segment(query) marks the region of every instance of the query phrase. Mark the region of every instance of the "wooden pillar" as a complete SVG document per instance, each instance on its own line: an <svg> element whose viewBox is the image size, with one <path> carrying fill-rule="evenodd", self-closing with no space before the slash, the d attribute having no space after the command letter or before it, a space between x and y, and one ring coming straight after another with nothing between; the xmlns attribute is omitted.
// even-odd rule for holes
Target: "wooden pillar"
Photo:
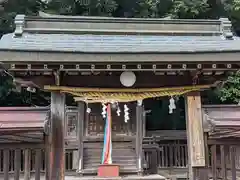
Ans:
<svg viewBox="0 0 240 180"><path fill-rule="evenodd" d="M81 175L82 175L83 165L83 154L84 146L83 148L84 144L83 142L84 132L84 126L85 110L85 106L84 102L78 102L78 132L77 130L78 134L78 167L77 172Z"/></svg>
<svg viewBox="0 0 240 180"><path fill-rule="evenodd" d="M189 164L188 162L189 170L189 180L193 180L194 179L193 168L204 167L205 167L205 156L204 135L202 119L202 116L201 99L200 92L192 92L186 95L186 107L187 135L188 150Z"/></svg>
<svg viewBox="0 0 240 180"><path fill-rule="evenodd" d="M50 180L64 180L65 176L64 177L65 171L65 150L64 143L65 145L64 136L64 130L65 110L65 94L64 94L57 92L52 92L51 95L51 111L50 132L50 173L49 171L50 176Z"/></svg>
<svg viewBox="0 0 240 180"><path fill-rule="evenodd" d="M142 147L143 131L143 106L138 104L136 108L136 150L137 160L137 164L138 174L141 175L142 175L143 171L142 162L142 155L143 155L142 151Z"/></svg>

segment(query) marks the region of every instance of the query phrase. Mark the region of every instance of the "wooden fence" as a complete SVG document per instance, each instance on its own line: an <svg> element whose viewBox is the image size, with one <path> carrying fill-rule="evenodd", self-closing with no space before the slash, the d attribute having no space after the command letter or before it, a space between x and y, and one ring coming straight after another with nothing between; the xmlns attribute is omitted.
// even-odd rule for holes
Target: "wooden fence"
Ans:
<svg viewBox="0 0 240 180"><path fill-rule="evenodd" d="M4 180L8 180L12 177L16 180L22 179L26 180L33 179L40 180L40 177L44 175L47 169L46 167L48 163L47 160L43 145L16 145L12 144L7 146L2 144L0 147L0 173ZM206 159L206 167L194 169L194 180L210 180L208 179L217 180L235 180L240 179L240 143L237 145L238 141L221 141L208 141L209 145L206 149L207 158ZM188 163L187 158L187 143L166 143L164 144L149 144L144 147L146 170L151 173L155 173L160 172L166 169L176 170L177 169L183 169L187 170ZM76 155L77 149L66 149L65 162L66 174L76 173Z"/></svg>
<svg viewBox="0 0 240 180"><path fill-rule="evenodd" d="M162 143L156 143L146 144L144 147L144 152L146 164L145 168L148 173L157 173L160 171L166 170L173 171L177 169L187 169L188 160L187 147L187 143L179 143L179 141L162 141Z"/></svg>
<svg viewBox="0 0 240 180"><path fill-rule="evenodd" d="M20 179L21 176L25 180L29 180L30 177L39 180L42 175L43 177L47 169L48 162L46 160L46 156L43 145L34 145L26 144L16 145L13 144L9 145L0 145L0 174L3 175L5 180L7 180L12 177L16 180ZM147 161L147 165L151 166L155 166L155 169L160 168L169 168L167 167L181 168L186 167L187 163L186 154L187 144L162 144L157 148L151 147L145 153ZM66 174L76 174L76 155L77 149L71 148L73 149L66 149L65 160L65 164ZM158 157L154 158L157 162L151 161L151 157ZM157 150L155 155L150 153L155 151L153 150Z"/></svg>
<svg viewBox="0 0 240 180"><path fill-rule="evenodd" d="M209 140L206 149L206 166L201 168L193 168L194 180L230 180L240 180L240 143L238 140L232 141L219 141ZM149 144L144 147L145 158L146 162L146 171L149 173L162 173L163 176L167 169L170 177L172 176L169 174L174 174L174 171L180 172L183 174L178 174L179 177L187 179L189 174L188 171L188 163L187 144L185 143L180 144L171 142L170 144Z"/></svg>
<svg viewBox="0 0 240 180"><path fill-rule="evenodd" d="M26 180L32 179L39 180L41 176L44 176L47 169L48 162L45 160L47 160L43 145L28 145L30 144L24 145L16 145L12 144L10 145L0 146L0 173L4 179L5 180L7 180L13 177L14 177L14 180L19 180L20 178ZM65 168L67 173L70 174L73 172L76 172L76 167L73 160L77 158L73 156L76 151L76 149L66 149L65 160Z"/></svg>
<svg viewBox="0 0 240 180"><path fill-rule="evenodd" d="M207 150L206 167L202 168L197 168L193 171L195 171L195 179L198 180L210 180L208 179L217 180L235 180L240 179L240 143L236 141L232 143L228 141L210 141Z"/></svg>

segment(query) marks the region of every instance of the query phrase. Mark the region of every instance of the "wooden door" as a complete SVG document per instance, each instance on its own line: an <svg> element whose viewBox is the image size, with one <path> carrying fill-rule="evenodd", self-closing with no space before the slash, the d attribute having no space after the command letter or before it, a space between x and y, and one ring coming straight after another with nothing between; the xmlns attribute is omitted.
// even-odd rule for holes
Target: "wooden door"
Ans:
<svg viewBox="0 0 240 180"><path fill-rule="evenodd" d="M105 121L101 115L102 107L100 104L92 104L88 106L91 108L91 113L87 114L86 123L86 131L85 135L88 136L99 136L99 137L103 136L104 133ZM132 123L135 115L135 111L131 110L130 115L130 119L127 123L125 122L124 121L123 104L121 107L122 112L121 112L120 116L117 116L116 110L112 110L112 132L113 136L131 136L132 134ZM134 115L133 113L134 111Z"/></svg>

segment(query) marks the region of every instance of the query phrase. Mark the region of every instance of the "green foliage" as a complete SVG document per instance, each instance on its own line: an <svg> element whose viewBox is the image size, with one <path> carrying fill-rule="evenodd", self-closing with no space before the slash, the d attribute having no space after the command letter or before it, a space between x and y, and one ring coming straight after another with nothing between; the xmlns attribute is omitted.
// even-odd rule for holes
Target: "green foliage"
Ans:
<svg viewBox="0 0 240 180"><path fill-rule="evenodd" d="M159 12L160 0L137 0L136 4L134 8L134 15L135 17L150 18L154 18L159 17L159 13L157 12Z"/></svg>
<svg viewBox="0 0 240 180"><path fill-rule="evenodd" d="M40 0L9 0L5 1L2 1L2 3L0 3L0 35L4 33L7 33L13 31L14 27L13 18L18 14L37 15L39 10L44 9L45 7L45 3L44 3Z"/></svg>
<svg viewBox="0 0 240 180"><path fill-rule="evenodd" d="M224 82L222 87L220 88L219 93L219 94L221 101L225 102L228 101L236 103L240 103L240 71L237 71L239 72L233 74L229 76L228 77L226 81Z"/></svg>
<svg viewBox="0 0 240 180"><path fill-rule="evenodd" d="M2 1L0 0L0 36L5 33L12 32L14 29L14 25L13 20L16 14L37 15L39 10L54 14L71 15L109 16L120 17L129 17L172 18L210 18L229 17L232 21L236 31L240 30L240 0L224 0L220 1L212 0L139 0L72 0L50 0L46 1L38 0L12 0ZM38 104L40 101L47 105L48 102L48 95L39 92L35 94L30 93L24 90L21 93L13 91L14 87L12 81L8 77L1 75L0 90L0 106L5 105L14 105L13 101L16 105L27 104L27 105ZM217 91L222 101L233 101L237 103L239 102L240 95L239 88L239 82L240 76L238 71L238 73L228 78L221 90Z"/></svg>
<svg viewBox="0 0 240 180"><path fill-rule="evenodd" d="M11 77L5 73L1 73L0 76L0 106L45 106L49 105L50 98L49 93L43 92L40 91L36 93L32 93L23 88L18 89L21 91L17 91L17 89L13 81L12 77Z"/></svg>
<svg viewBox="0 0 240 180"><path fill-rule="evenodd" d="M225 8L228 13L230 18L231 18L233 25L236 30L240 30L240 0L232 0L232 3L231 4L226 6L227 8L227 9Z"/></svg>
<svg viewBox="0 0 240 180"><path fill-rule="evenodd" d="M115 0L52 0L50 1L49 2L46 11L49 12L57 14L66 15L81 15L100 16L112 16L112 14L116 9L118 5Z"/></svg>
<svg viewBox="0 0 240 180"><path fill-rule="evenodd" d="M220 90L219 88L216 88L207 90L201 92L201 98L202 102L204 105L219 104L226 104L231 103L233 102L229 102L225 101L226 102L221 101L220 96Z"/></svg>
<svg viewBox="0 0 240 180"><path fill-rule="evenodd" d="M170 12L170 15L174 18L184 18L189 19L198 18L202 18L207 11L208 11L209 5L207 0L200 0L202 1L194 0L175 0L173 4L173 6Z"/></svg>
<svg viewBox="0 0 240 180"><path fill-rule="evenodd" d="M14 86L12 82L12 79L7 76L3 74L1 74L0 79L0 102L4 100L8 95L12 93L12 88L13 90Z"/></svg>

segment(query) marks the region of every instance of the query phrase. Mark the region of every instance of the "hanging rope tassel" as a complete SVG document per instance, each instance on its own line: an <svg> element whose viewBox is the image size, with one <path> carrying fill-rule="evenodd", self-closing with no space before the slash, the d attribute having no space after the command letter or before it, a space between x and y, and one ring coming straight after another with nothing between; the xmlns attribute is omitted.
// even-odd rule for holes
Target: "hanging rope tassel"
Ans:
<svg viewBox="0 0 240 180"><path fill-rule="evenodd" d="M112 164L112 146L111 129L112 124L111 115L111 106L109 103L107 106L107 111L106 120L104 136L104 143L102 157L102 164Z"/></svg>

